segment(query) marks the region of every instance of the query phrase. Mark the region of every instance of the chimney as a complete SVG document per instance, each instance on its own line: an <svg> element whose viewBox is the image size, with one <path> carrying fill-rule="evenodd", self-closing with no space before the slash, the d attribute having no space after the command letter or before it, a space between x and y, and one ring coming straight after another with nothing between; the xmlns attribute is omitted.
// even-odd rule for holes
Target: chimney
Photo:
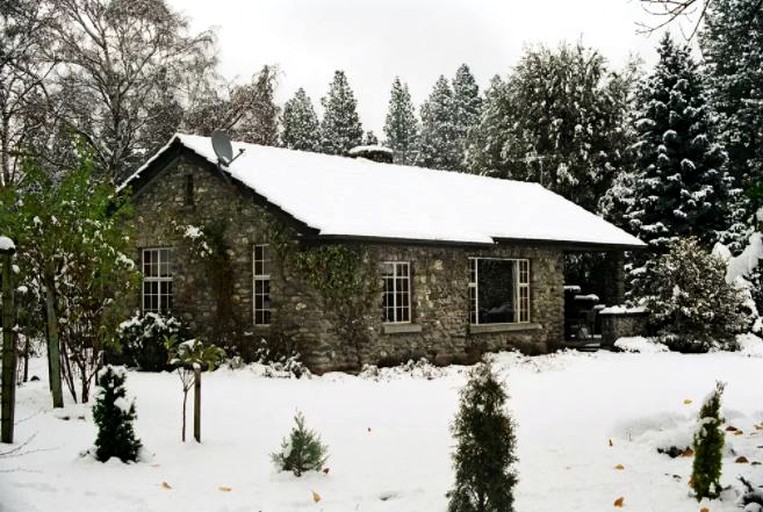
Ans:
<svg viewBox="0 0 763 512"><path fill-rule="evenodd" d="M357 146L348 151L348 155L353 158L361 158L381 163L393 163L393 150L381 145L360 145L362 146Z"/></svg>

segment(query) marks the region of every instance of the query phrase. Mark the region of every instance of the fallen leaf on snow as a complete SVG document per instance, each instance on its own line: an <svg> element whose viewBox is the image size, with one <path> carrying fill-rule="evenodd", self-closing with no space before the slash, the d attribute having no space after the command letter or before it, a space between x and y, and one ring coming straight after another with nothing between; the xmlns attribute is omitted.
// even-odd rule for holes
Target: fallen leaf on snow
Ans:
<svg viewBox="0 0 763 512"><path fill-rule="evenodd" d="M160 464L151 464L150 467L154 468L159 467L160 467Z"/></svg>
<svg viewBox="0 0 763 512"><path fill-rule="evenodd" d="M163 489L172 489L172 487L165 481L163 481L161 485Z"/></svg>
<svg viewBox="0 0 763 512"><path fill-rule="evenodd" d="M612 439L609 439L608 444L611 448L613 446L613 442Z"/></svg>
<svg viewBox="0 0 763 512"><path fill-rule="evenodd" d="M690 457L694 455L694 451L689 447L687 447L681 454L682 457Z"/></svg>
<svg viewBox="0 0 763 512"><path fill-rule="evenodd" d="M624 501L624 497L620 497L615 500L613 505L616 507L623 507Z"/></svg>
<svg viewBox="0 0 763 512"><path fill-rule="evenodd" d="M615 467L616 470L623 470L625 469L624 465L620 464L617 464Z"/></svg>
<svg viewBox="0 0 763 512"><path fill-rule="evenodd" d="M688 405L693 403L693 400L688 398L683 400L683 404Z"/></svg>
<svg viewBox="0 0 763 512"><path fill-rule="evenodd" d="M315 491L311 491L312 493L312 498L315 503L319 502L321 500L321 496L317 493Z"/></svg>
<svg viewBox="0 0 763 512"><path fill-rule="evenodd" d="M735 427L730 425L724 430L732 432L738 431L739 430Z"/></svg>
<svg viewBox="0 0 763 512"><path fill-rule="evenodd" d="M225 492L231 492L232 490L232 488L227 486L220 486L219 489L220 491Z"/></svg>
<svg viewBox="0 0 763 512"><path fill-rule="evenodd" d="M710 509L706 507L702 507L700 510L700 512L710 512Z"/></svg>
<svg viewBox="0 0 763 512"><path fill-rule="evenodd" d="M747 463L750 461L744 456L740 456L735 461L736 463L745 464L743 463Z"/></svg>
<svg viewBox="0 0 763 512"><path fill-rule="evenodd" d="M733 432L734 437L735 436L740 436L744 434L744 432L740 430L737 430Z"/></svg>
<svg viewBox="0 0 763 512"><path fill-rule="evenodd" d="M322 471L324 474L328 474L329 472L329 468L327 467L325 468L323 468Z"/></svg>

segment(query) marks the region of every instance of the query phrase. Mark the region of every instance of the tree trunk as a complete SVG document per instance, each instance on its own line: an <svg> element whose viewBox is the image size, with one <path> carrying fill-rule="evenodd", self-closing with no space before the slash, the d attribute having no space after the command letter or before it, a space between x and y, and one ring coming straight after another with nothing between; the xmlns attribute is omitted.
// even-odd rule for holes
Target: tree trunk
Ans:
<svg viewBox="0 0 763 512"><path fill-rule="evenodd" d="M186 435L185 437L186 429L186 414L187 398L189 389L185 387L184 391L183 389L184 393L182 408L182 423L181 438L182 442L186 442Z"/></svg>
<svg viewBox="0 0 763 512"><path fill-rule="evenodd" d="M16 353L15 332L14 328L15 322L12 281L12 270L11 261L12 257L10 253L0 254L2 260L2 318L3 322L2 369L2 418L0 422L1 437L2 443L13 443L15 407L16 379Z"/></svg>
<svg viewBox="0 0 763 512"><path fill-rule="evenodd" d="M58 326L57 316L55 306L56 299L54 281L52 274L48 274L45 278L46 298L46 311L48 331L49 376L54 408L63 408L63 398L61 378Z"/></svg>
<svg viewBox="0 0 763 512"><path fill-rule="evenodd" d="M201 441L201 369L197 365L194 369L194 436L196 441L200 443Z"/></svg>

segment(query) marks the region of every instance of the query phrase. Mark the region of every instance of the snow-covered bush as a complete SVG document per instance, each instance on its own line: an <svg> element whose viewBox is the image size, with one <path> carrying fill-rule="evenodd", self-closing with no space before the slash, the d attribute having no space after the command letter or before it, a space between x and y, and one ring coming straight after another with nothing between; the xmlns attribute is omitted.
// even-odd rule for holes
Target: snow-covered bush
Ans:
<svg viewBox="0 0 763 512"><path fill-rule="evenodd" d="M488 363L480 363L471 370L469 380L461 393L459 410L452 426L452 431L457 443L453 459L456 479L454 488L448 492L449 502L448 512L509 512L513 510L513 488L518 478L510 466L516 461L515 450L515 424L505 410L506 393Z"/></svg>
<svg viewBox="0 0 763 512"><path fill-rule="evenodd" d="M704 352L712 348L733 349L735 335L744 328L743 298L739 291L725 280L726 267L723 261L701 248L695 238L684 238L675 242L668 253L661 256L654 262L654 271L650 280L645 285L646 294L639 302L650 311L650 326L656 331L658 340L673 350L684 352Z"/></svg>
<svg viewBox="0 0 763 512"><path fill-rule="evenodd" d="M126 357L128 365L135 366L144 371L162 371L170 368L168 353L164 343L165 338L180 334L181 324L175 317L150 312L142 314L137 314L128 320L120 324L117 331L117 338L120 342L122 353Z"/></svg>
<svg viewBox="0 0 763 512"><path fill-rule="evenodd" d="M290 471L298 477L308 470L321 471L327 459L327 447L321 442L320 437L316 432L306 428L303 414L299 411L294 418L296 424L289 436L283 439L280 452L271 453L271 458L278 469L282 471Z"/></svg>
<svg viewBox="0 0 763 512"><path fill-rule="evenodd" d="M103 463L112 457L117 457L123 462L136 461L142 444L135 436L133 428L133 422L136 418L135 406L133 401L127 401L124 384L126 377L124 370L107 366L98 379L99 388L92 411L94 420L98 428L98 434L95 442L96 450L95 457Z"/></svg>
<svg viewBox="0 0 763 512"><path fill-rule="evenodd" d="M721 426L723 421L720 415L720 403L725 384L717 381L716 387L705 400L700 410L699 415L697 429L694 435L693 447L695 455L693 463L690 484L695 493L696 500L700 501L704 498L717 498L721 491L720 479L722 467L722 454L725 438Z"/></svg>
<svg viewBox="0 0 763 512"><path fill-rule="evenodd" d="M737 477L744 487L744 491L737 503L742 507L744 512L763 512L763 486L756 487L742 476Z"/></svg>
<svg viewBox="0 0 763 512"><path fill-rule="evenodd" d="M280 336L277 340L273 338L270 340L261 339L260 347L255 351L255 364L260 366L262 370L261 374L266 377L283 377L287 378L291 377L298 378L305 376L309 377L312 372L302 363L300 355L293 343L288 341L286 336Z"/></svg>

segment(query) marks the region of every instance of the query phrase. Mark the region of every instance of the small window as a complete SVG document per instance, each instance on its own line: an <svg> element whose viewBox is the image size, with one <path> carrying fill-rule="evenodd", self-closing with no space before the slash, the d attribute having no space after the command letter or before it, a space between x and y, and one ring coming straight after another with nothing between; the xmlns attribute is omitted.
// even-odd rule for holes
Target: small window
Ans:
<svg viewBox="0 0 763 512"><path fill-rule="evenodd" d="M142 269L143 273L142 294L142 308L144 312L167 313L171 311L173 298L172 248L152 248L142 250Z"/></svg>
<svg viewBox="0 0 763 512"><path fill-rule="evenodd" d="M508 323L526 323L530 321L530 302L529 283L530 279L529 260L520 259L470 258L470 272L469 293L471 305L469 319L471 324Z"/></svg>
<svg viewBox="0 0 763 512"><path fill-rule="evenodd" d="M254 245L253 256L253 268L254 280L253 284L254 296L254 325L269 325L271 313L270 304L270 268L271 264L268 244Z"/></svg>
<svg viewBox="0 0 763 512"><path fill-rule="evenodd" d="M194 206L194 182L192 174L185 174L184 191L184 202L186 206Z"/></svg>
<svg viewBox="0 0 763 512"><path fill-rule="evenodd" d="M384 284L383 301L383 321L389 323L406 323L411 322L411 297L410 274L410 266L408 262L384 262L382 271Z"/></svg>

